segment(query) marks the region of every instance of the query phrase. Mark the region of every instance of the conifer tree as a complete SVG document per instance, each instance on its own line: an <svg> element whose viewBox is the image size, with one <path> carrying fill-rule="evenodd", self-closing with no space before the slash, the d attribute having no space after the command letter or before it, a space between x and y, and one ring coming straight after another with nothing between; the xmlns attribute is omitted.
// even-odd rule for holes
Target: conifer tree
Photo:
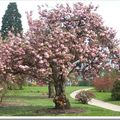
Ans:
<svg viewBox="0 0 120 120"><path fill-rule="evenodd" d="M2 19L1 34L2 38L5 39L7 38L8 34L9 30L10 31L16 36L17 36L18 32L22 38L22 31L23 31L21 19L21 15L18 11L17 6L18 5L14 2L10 3L9 4L5 13L5 14Z"/></svg>

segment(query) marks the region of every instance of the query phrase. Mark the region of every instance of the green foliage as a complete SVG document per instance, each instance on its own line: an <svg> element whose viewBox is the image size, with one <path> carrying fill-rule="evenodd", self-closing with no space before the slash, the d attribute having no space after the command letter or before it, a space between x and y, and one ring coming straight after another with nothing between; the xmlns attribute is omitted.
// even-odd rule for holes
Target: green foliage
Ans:
<svg viewBox="0 0 120 120"><path fill-rule="evenodd" d="M86 104L94 97L96 96L90 91L83 91L85 90L81 91L75 96L76 100L82 102L80 103Z"/></svg>
<svg viewBox="0 0 120 120"><path fill-rule="evenodd" d="M22 38L22 32L23 30L21 20L21 15L18 11L17 6L18 5L14 2L10 3L9 4L4 16L3 16L2 20L1 35L3 39L6 39L8 35L9 30L10 31L16 36L17 36L18 32L21 36Z"/></svg>
<svg viewBox="0 0 120 120"><path fill-rule="evenodd" d="M111 96L113 100L120 100L120 80L116 80L114 83L113 88L111 92L112 92Z"/></svg>
<svg viewBox="0 0 120 120"><path fill-rule="evenodd" d="M79 86L90 86L91 85L91 81L81 80L83 81L79 81Z"/></svg>

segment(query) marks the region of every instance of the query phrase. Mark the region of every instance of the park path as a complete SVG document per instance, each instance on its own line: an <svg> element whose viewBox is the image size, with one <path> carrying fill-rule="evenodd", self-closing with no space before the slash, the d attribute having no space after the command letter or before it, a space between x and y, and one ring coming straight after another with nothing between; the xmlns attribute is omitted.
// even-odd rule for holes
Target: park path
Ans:
<svg viewBox="0 0 120 120"><path fill-rule="evenodd" d="M0 92L2 89L4 88L0 88Z"/></svg>
<svg viewBox="0 0 120 120"><path fill-rule="evenodd" d="M116 111L120 112L120 106L116 105L106 102L100 100L94 99L90 99L92 100L88 102L88 104L100 107L114 111ZM87 88L83 89L77 90L71 93L70 95L74 100L76 95L76 94L83 90L89 90L93 88Z"/></svg>

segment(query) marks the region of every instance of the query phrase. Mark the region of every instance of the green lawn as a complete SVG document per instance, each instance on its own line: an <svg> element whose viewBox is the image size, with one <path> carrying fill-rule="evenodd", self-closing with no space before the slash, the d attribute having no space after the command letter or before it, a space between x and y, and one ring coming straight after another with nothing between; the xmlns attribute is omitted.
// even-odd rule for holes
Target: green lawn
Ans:
<svg viewBox="0 0 120 120"><path fill-rule="evenodd" d="M120 105L120 101L113 101L111 98L111 93L109 92L97 92L95 89L91 90L95 93L96 99L102 100L106 102L109 102L113 104Z"/></svg>
<svg viewBox="0 0 120 120"><path fill-rule="evenodd" d="M53 104L52 99L48 99L47 96L47 87L35 87L27 86L26 88L25 86L23 90L12 90L8 91L7 95L6 96L3 101L3 103L8 103L11 105L0 105L0 116L120 116L120 112L116 112L109 110L94 106L91 105L81 104L77 101L73 100L75 99L70 98L69 94L73 91L77 90L85 87L73 87L75 86L70 87L66 87L66 93L69 98L71 103L71 107L74 108L78 108L84 110L84 112L77 114L45 114L47 113L43 110L47 108L53 108L54 106L54 102ZM41 110L41 112L37 113L35 111L37 110Z"/></svg>

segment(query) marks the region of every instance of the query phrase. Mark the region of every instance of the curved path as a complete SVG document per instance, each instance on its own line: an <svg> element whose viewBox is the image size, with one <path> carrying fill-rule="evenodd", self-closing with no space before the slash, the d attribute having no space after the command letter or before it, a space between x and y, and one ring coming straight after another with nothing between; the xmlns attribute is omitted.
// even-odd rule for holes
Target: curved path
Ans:
<svg viewBox="0 0 120 120"><path fill-rule="evenodd" d="M2 89L4 88L0 88L0 92Z"/></svg>
<svg viewBox="0 0 120 120"><path fill-rule="evenodd" d="M120 112L120 106L116 105L106 102L100 100L94 99L90 99L92 100L88 102L88 104L100 107L114 111L116 111ZM86 89L81 89L73 92L69 95L74 99L75 99L76 94L80 92L82 90L89 90L93 88L84 88Z"/></svg>

